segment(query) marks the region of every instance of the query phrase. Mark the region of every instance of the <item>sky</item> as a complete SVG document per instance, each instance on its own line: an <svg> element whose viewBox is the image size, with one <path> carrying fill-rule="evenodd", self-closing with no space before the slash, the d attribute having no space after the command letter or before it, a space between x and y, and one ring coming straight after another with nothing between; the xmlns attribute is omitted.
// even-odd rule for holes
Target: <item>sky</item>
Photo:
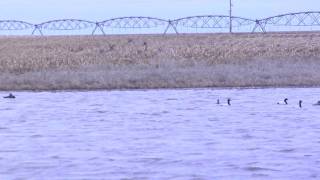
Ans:
<svg viewBox="0 0 320 180"><path fill-rule="evenodd" d="M33 23L38 23L56 19L71 18L95 21L100 21L115 17L130 16L147 16L171 19L197 15L228 15L229 5L229 0L117 0L115 1L107 0L24 0L4 0L0 2L0 20L21 20ZM233 0L233 4L234 16L247 17L245 18L257 19L290 12L311 11L315 11L320 10L320 0Z"/></svg>

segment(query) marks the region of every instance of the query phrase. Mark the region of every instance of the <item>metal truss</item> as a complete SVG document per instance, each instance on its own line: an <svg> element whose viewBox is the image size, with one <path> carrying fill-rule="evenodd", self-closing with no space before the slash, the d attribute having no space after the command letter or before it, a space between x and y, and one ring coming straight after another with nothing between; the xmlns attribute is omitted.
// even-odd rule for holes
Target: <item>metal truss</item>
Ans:
<svg viewBox="0 0 320 180"><path fill-rule="evenodd" d="M193 16L170 20L151 17L135 16L114 18L99 22L75 19L65 19L48 21L38 24L34 24L22 21L12 20L0 20L0 31L23 30L33 29L32 35L33 34L38 31L42 35L44 30L51 31L62 31L83 30L88 29L92 30L92 34L95 34L98 29L105 35L105 29L145 29L164 28L164 34L166 34L171 27L177 35L179 33L177 28L188 28L211 29L249 26L253 26L253 33L259 28L262 32L266 32L266 27L271 26L283 26L287 27L298 26L316 26L320 27L320 11L307 11L309 12L288 13L257 20L254 20L246 18L222 15L213 15Z"/></svg>
<svg viewBox="0 0 320 180"><path fill-rule="evenodd" d="M308 12L306 12L292 13L284 14L271 17L261 20L262 21L266 24L269 24L277 26L320 26L320 12L312 11Z"/></svg>
<svg viewBox="0 0 320 180"><path fill-rule="evenodd" d="M180 26L190 28L229 28L230 26L230 18L229 16L221 15L205 15L203 16L192 16L178 19L174 20L174 25L176 26ZM254 20L238 17L231 17L232 27L239 27L243 26L254 25L255 21Z"/></svg>
<svg viewBox="0 0 320 180"><path fill-rule="evenodd" d="M32 33L33 34L37 31L39 31L42 36L43 34L42 30L64 31L69 30L81 30L91 28L95 28L96 24L95 22L85 20L71 19L62 19L60 20L54 20L45 22L40 24L34 25L34 29Z"/></svg>
<svg viewBox="0 0 320 180"><path fill-rule="evenodd" d="M22 21L10 20L0 20L0 30L5 30L3 31L10 30L25 30L34 28L34 25L30 23Z"/></svg>
<svg viewBox="0 0 320 180"><path fill-rule="evenodd" d="M110 19L97 23L97 25L93 33L99 28L103 33L104 35L105 33L104 28L109 28L128 29L135 29L152 28L156 28L160 27L167 26L167 27L166 31L171 25L170 21L163 19L150 17L136 16L132 16L130 17L122 17Z"/></svg>

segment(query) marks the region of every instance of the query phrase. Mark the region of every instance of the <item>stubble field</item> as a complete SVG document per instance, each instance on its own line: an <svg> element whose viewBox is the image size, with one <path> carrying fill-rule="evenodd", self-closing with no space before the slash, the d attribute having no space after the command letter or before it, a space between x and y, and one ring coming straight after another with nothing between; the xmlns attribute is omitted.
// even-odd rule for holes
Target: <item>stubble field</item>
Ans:
<svg viewBox="0 0 320 180"><path fill-rule="evenodd" d="M183 88L206 87L272 87L295 86L320 86L320 32L304 32L292 33L218 34L154 35L82 36L56 36L42 37L30 36L22 37L4 36L0 37L0 90L55 90L78 89L119 89L142 88Z"/></svg>

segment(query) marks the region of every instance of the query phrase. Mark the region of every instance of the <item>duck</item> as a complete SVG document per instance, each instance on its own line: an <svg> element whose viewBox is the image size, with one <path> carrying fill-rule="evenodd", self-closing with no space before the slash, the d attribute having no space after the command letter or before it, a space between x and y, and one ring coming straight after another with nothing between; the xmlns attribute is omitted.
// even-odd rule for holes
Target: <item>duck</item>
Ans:
<svg viewBox="0 0 320 180"><path fill-rule="evenodd" d="M299 103L299 107L302 108L302 102L304 101L300 100Z"/></svg>
<svg viewBox="0 0 320 180"><path fill-rule="evenodd" d="M220 103L220 99L217 99L216 104L222 106L231 106L231 100L230 98L227 100L227 104L222 104Z"/></svg>
<svg viewBox="0 0 320 180"><path fill-rule="evenodd" d="M2 97L5 98L12 99L16 98L11 92L8 96Z"/></svg>
<svg viewBox="0 0 320 180"><path fill-rule="evenodd" d="M231 100L232 99L228 98L227 102L230 107L231 105Z"/></svg>
<svg viewBox="0 0 320 180"><path fill-rule="evenodd" d="M288 98L285 98L283 102L279 102L276 104L281 105L288 105Z"/></svg>
<svg viewBox="0 0 320 180"><path fill-rule="evenodd" d="M312 104L315 106L320 106L320 101L316 102L318 103Z"/></svg>

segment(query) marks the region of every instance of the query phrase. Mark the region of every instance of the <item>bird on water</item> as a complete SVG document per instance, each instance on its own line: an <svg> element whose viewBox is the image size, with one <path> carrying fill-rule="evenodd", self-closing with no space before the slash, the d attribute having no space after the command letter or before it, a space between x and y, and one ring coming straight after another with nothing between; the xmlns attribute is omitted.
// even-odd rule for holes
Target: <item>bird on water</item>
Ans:
<svg viewBox="0 0 320 180"><path fill-rule="evenodd" d="M302 102L304 101L300 100L299 103L299 107L302 108Z"/></svg>
<svg viewBox="0 0 320 180"><path fill-rule="evenodd" d="M227 102L230 107L231 105L231 100L232 99L228 98Z"/></svg>
<svg viewBox="0 0 320 180"><path fill-rule="evenodd" d="M285 98L283 102L279 102L276 104L281 105L288 105L288 98Z"/></svg>
<svg viewBox="0 0 320 180"><path fill-rule="evenodd" d="M224 106L226 104L221 104L220 101L220 99L217 99L216 104L219 105ZM227 105L230 106L231 106L231 101L230 97L227 101Z"/></svg>
<svg viewBox="0 0 320 180"><path fill-rule="evenodd" d="M315 106L320 106L320 101L316 102L318 103L312 104Z"/></svg>
<svg viewBox="0 0 320 180"><path fill-rule="evenodd" d="M11 93L7 96L6 96L2 98L12 99L17 98Z"/></svg>

